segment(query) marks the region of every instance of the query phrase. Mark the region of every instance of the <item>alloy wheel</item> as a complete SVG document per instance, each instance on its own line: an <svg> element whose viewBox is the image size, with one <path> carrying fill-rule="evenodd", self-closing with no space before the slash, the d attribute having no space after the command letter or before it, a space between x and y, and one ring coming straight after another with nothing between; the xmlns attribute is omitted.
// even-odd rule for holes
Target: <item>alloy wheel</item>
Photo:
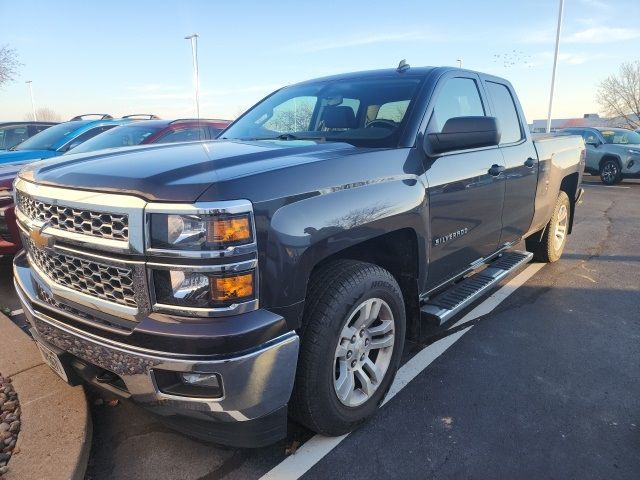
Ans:
<svg viewBox="0 0 640 480"><path fill-rule="evenodd" d="M358 305L344 325L335 351L334 366L334 388L337 396L341 403L349 407L356 407L366 402L380 386L388 370L393 353L395 338L395 320L389 305L383 300L379 298L371 298Z"/></svg>

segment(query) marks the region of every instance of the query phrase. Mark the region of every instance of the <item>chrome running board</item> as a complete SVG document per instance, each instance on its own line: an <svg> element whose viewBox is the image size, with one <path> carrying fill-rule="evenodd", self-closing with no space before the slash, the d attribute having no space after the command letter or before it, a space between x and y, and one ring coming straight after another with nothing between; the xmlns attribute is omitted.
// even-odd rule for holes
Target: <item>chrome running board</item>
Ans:
<svg viewBox="0 0 640 480"><path fill-rule="evenodd" d="M512 251L500 255L483 270L462 280L431 299L421 306L421 314L422 318L439 326L446 322L485 293L503 279L526 265L533 257L532 253L524 251Z"/></svg>

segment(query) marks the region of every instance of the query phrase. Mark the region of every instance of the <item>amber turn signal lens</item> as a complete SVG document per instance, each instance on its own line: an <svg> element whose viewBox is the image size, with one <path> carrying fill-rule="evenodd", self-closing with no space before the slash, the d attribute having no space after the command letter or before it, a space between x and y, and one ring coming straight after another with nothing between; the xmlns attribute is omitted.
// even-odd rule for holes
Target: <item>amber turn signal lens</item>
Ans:
<svg viewBox="0 0 640 480"><path fill-rule="evenodd" d="M249 216L237 216L239 217L219 218L210 221L207 233L207 242L214 244L227 244L248 243L252 237Z"/></svg>
<svg viewBox="0 0 640 480"><path fill-rule="evenodd" d="M251 273L245 273L233 276L217 277L210 277L211 300L215 302L229 302L254 297L254 275L252 271Z"/></svg>

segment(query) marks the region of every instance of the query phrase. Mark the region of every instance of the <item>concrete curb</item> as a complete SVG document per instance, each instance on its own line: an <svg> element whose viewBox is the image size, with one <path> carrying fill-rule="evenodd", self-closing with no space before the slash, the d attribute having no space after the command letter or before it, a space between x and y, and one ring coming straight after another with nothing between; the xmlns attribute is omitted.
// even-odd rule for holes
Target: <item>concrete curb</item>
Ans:
<svg viewBox="0 0 640 480"><path fill-rule="evenodd" d="M71 387L64 382L43 363L35 343L19 328L5 316L0 313L0 335L3 347L0 351L0 371L3 376L11 378L21 406L21 428L16 446L16 451L9 462L9 470L1 480L29 479L36 480L80 480L84 478L91 446L92 422L84 391L81 386Z"/></svg>

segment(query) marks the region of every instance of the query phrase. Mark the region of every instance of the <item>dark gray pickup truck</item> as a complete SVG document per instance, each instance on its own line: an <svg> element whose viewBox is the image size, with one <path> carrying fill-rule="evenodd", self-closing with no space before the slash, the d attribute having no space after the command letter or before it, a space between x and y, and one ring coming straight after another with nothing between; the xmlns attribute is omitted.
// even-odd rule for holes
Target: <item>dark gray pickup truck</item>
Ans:
<svg viewBox="0 0 640 480"><path fill-rule="evenodd" d="M572 226L584 165L584 142L577 135L532 141L513 87L503 79L471 71L448 68L410 68L404 65L395 69L339 75L289 86L269 95L226 129L219 141L78 154L28 166L15 183L16 214L26 250L14 259L15 285L37 343L49 365L69 383L86 382L132 400L160 415L166 423L189 434L229 445L262 446L285 436L288 415L315 431L334 436L352 430L376 411L395 377L405 340L428 322L442 324L532 257L545 262L559 260ZM524 238L529 252L512 250Z"/></svg>

